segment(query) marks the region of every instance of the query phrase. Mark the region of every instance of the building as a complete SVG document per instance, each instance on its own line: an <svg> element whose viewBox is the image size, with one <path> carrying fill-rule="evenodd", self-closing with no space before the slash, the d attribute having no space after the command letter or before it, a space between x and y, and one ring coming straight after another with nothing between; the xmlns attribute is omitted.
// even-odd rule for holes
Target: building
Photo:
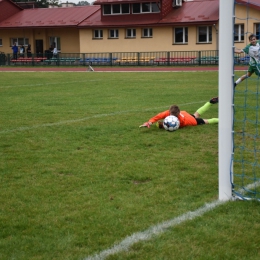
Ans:
<svg viewBox="0 0 260 260"><path fill-rule="evenodd" d="M75 5L76 4L66 1L68 2L64 2L59 5L62 7L74 7Z"/></svg>
<svg viewBox="0 0 260 260"><path fill-rule="evenodd" d="M31 44L33 53L43 53L55 44L61 53L85 53L108 52L136 52L210 50L218 50L219 0L97 0L93 5L69 7L24 9L9 0L0 0L0 52L11 53L11 47L14 42L25 45ZM243 47L245 43L244 31L247 21L236 21L234 37L238 47ZM252 0L249 8L252 9L252 14L260 20L259 4L260 0ZM259 24L250 21L251 30L259 34ZM237 13L247 13L246 7L237 5ZM248 2L245 0L237 0L237 2Z"/></svg>

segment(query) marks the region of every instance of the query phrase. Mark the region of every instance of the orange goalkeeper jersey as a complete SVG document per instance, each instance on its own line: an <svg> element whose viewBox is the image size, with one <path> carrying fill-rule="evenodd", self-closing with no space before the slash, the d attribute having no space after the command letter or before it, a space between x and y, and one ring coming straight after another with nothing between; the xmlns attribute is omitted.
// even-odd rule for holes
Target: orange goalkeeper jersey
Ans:
<svg viewBox="0 0 260 260"><path fill-rule="evenodd" d="M180 122L180 129L181 127L190 126L195 126L197 125L197 121L196 120L192 115L185 111L180 111L178 118ZM154 123L165 118L170 115L170 111L168 110L165 111L160 113L150 119L149 122Z"/></svg>

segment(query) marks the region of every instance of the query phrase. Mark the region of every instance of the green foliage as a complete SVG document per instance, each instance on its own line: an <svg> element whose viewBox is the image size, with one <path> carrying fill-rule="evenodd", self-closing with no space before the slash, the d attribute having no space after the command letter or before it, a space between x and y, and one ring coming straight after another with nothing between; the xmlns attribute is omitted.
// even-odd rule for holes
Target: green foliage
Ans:
<svg viewBox="0 0 260 260"><path fill-rule="evenodd" d="M133 233L145 230L152 226L198 208L218 198L218 125L208 125L184 128L172 133L158 129L154 125L149 129L139 129L139 125L146 121L155 114L168 108L171 104L176 103L184 110L192 113L212 97L217 95L217 72L187 73L86 73L63 73L59 72L23 73L2 73L0 84L1 102L0 139L0 259L80 259L111 247ZM256 203L228 203L201 217L184 223L147 242L135 244L129 251L110 256L109 259L239 259L234 256L238 251L240 259L252 259L259 250L260 241L257 235L259 214ZM218 113L218 105L214 105L205 117L216 117Z"/></svg>
<svg viewBox="0 0 260 260"><path fill-rule="evenodd" d="M89 5L91 4L87 1L79 1L77 5L78 6L84 6Z"/></svg>
<svg viewBox="0 0 260 260"><path fill-rule="evenodd" d="M49 5L57 5L58 7L59 1L60 0L35 0L31 2L35 2L38 8L48 8ZM23 0L11 0L16 3L23 2L25 1Z"/></svg>

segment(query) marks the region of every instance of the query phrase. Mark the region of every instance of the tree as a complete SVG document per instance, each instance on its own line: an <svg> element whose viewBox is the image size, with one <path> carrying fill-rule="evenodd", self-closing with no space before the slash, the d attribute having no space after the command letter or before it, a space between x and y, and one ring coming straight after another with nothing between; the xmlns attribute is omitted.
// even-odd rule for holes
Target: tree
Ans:
<svg viewBox="0 0 260 260"><path fill-rule="evenodd" d="M60 0L31 0L30 2L35 2L36 6L39 8L48 8L49 5L57 5L58 7L59 1ZM11 0L16 3L23 2L27 2L27 1L29 2L29 0L25 1L27 0Z"/></svg>
<svg viewBox="0 0 260 260"><path fill-rule="evenodd" d="M87 1L79 1L77 5L78 6L84 6L89 5L91 4Z"/></svg>

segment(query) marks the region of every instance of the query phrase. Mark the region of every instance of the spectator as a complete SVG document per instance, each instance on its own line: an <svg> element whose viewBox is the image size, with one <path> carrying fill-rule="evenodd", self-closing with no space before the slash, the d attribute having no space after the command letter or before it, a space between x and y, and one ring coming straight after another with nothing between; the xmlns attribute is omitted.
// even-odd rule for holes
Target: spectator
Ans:
<svg viewBox="0 0 260 260"><path fill-rule="evenodd" d="M20 49L19 53L20 51L20 57L24 57L25 49L24 45L21 45Z"/></svg>
<svg viewBox="0 0 260 260"><path fill-rule="evenodd" d="M57 58L58 52L56 46L55 46L52 51L53 53L53 57L56 58Z"/></svg>
<svg viewBox="0 0 260 260"><path fill-rule="evenodd" d="M32 57L31 48L31 44L28 44L27 51L26 49L27 55L28 58Z"/></svg>
<svg viewBox="0 0 260 260"><path fill-rule="evenodd" d="M16 42L15 42L12 47L13 53L13 59L16 60L17 60L18 56L17 58L18 50L18 46L16 44Z"/></svg>

